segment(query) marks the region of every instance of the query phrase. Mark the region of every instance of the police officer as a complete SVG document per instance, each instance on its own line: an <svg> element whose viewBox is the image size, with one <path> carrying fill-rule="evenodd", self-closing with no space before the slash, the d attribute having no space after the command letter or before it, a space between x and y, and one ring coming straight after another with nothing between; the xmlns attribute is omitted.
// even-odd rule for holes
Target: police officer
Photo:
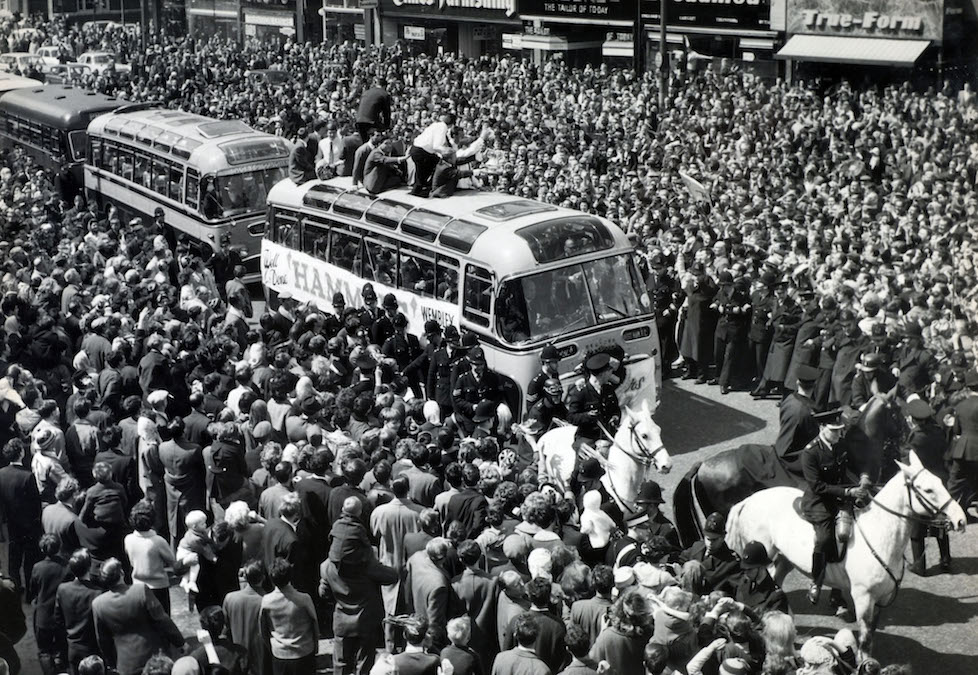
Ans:
<svg viewBox="0 0 978 675"><path fill-rule="evenodd" d="M862 355L860 361L856 366L856 373L852 382L850 406L860 410L875 396L884 395L890 392L897 383L896 378L887 370L884 354L874 352L867 352Z"/></svg>
<svg viewBox="0 0 978 675"><path fill-rule="evenodd" d="M379 318L380 314L377 307L377 295L371 283L365 283L361 291L361 296L364 304L358 312L360 326L367 330L369 334L374 322Z"/></svg>
<svg viewBox="0 0 978 675"><path fill-rule="evenodd" d="M677 552L681 549L679 537L674 525L662 512L660 507L665 501L662 496L661 486L655 480L646 480L641 485L635 501L636 507L645 509L646 520L636 523L636 527L649 531L649 536L660 536L665 538L673 552Z"/></svg>
<svg viewBox="0 0 978 675"><path fill-rule="evenodd" d="M740 566L738 558L725 542L725 519L722 513L715 512L708 516L703 527L704 535L702 540L696 542L680 554L679 562L684 563L693 561L700 564L700 570L696 573L697 579L694 583L694 591L703 594L718 590L732 594Z"/></svg>
<svg viewBox="0 0 978 675"><path fill-rule="evenodd" d="M761 382L773 333L769 320L774 307L775 299L773 293L773 288L777 281L776 274L770 270L766 270L761 275L751 295L750 302L752 308L750 328L748 334L749 343L754 356L755 375L753 384L757 386Z"/></svg>
<svg viewBox="0 0 978 675"><path fill-rule="evenodd" d="M797 379L795 391L782 402L779 412L780 422L780 431L775 444L776 453L787 471L797 476L801 475L801 453L818 432L818 427L814 418L816 408L812 396L818 372L813 366L802 365L797 368Z"/></svg>
<svg viewBox="0 0 978 675"><path fill-rule="evenodd" d="M455 326L450 324L443 330L442 345L433 354L428 368L426 385L428 398L436 401L440 407L443 420L453 413L452 393L454 386L452 375L456 365L460 363L465 355L460 346L460 335L458 330Z"/></svg>
<svg viewBox="0 0 978 675"><path fill-rule="evenodd" d="M761 384L751 394L756 398L764 398L774 390L780 395L784 389L784 382L791 360L796 337L801 320L801 309L795 301L788 293L788 280L779 280L775 286L775 303L769 322L773 330L773 336L767 359Z"/></svg>
<svg viewBox="0 0 978 675"><path fill-rule="evenodd" d="M544 382L541 396L530 408L527 414L526 427L530 434L537 439L545 433L550 430L555 419L562 420L567 420L568 410L563 400L563 388L559 380L555 378L549 378Z"/></svg>
<svg viewBox="0 0 978 675"><path fill-rule="evenodd" d="M671 364L678 354L678 348L675 337L675 330L678 317L678 309L682 302L679 282L671 268L666 266L666 261L663 253L656 251L651 254L648 259L649 271L646 283L655 313L660 345L664 375L667 375Z"/></svg>
<svg viewBox="0 0 978 675"><path fill-rule="evenodd" d="M743 604L759 616L770 610L788 612L787 596L770 575L767 568L772 563L764 545L756 541L746 543L740 563L741 570L733 596L735 601Z"/></svg>
<svg viewBox="0 0 978 675"><path fill-rule="evenodd" d="M851 500L868 500L869 477L865 475L861 476L858 487L850 482L846 466L847 458L845 450L839 444L844 427L841 408L815 415L815 419L819 426L818 435L803 449L801 461L806 487L801 504L803 518L811 523L815 531L815 543L812 562L812 582L808 594L809 602L817 605L829 556L835 554L835 520L840 510L848 508Z"/></svg>
<svg viewBox="0 0 978 675"><path fill-rule="evenodd" d="M949 475L945 463L945 455L948 449L947 439L943 431L936 422L934 409L924 400L917 398L907 403L906 410L911 422L911 430L907 438L902 460L909 463L909 453L913 451L925 468L946 483ZM913 561L909 569L916 574L923 576L926 572L925 545L925 537L928 533L928 527L916 520L910 522L910 536ZM943 529L935 529L940 555L940 569L949 570L951 560L948 533Z"/></svg>
<svg viewBox="0 0 978 675"><path fill-rule="evenodd" d="M342 292L335 292L332 298L333 313L326 315L324 326L325 337L330 338L338 334L343 327L344 323L344 316L346 308L345 298Z"/></svg>
<svg viewBox="0 0 978 675"><path fill-rule="evenodd" d="M540 357L541 365L541 369L531 380L527 387L527 406L531 407L542 398L545 382L550 379L559 377L559 369L560 357L557 348L552 345L545 345L542 350Z"/></svg>
<svg viewBox="0 0 978 675"><path fill-rule="evenodd" d="M620 413L620 407L611 381L613 374L610 356L602 351L589 356L584 364L586 378L577 382L571 389L567 397L568 421L577 427L574 444L575 450L585 443L594 446L597 440L606 438L601 426L609 433L613 435L617 429Z"/></svg>
<svg viewBox="0 0 978 675"><path fill-rule="evenodd" d="M502 382L498 374L488 369L484 353L482 347L472 347L466 358L470 367L468 371L461 373L456 380L452 392L452 400L456 421L464 436L471 436L475 428L474 416L479 402L491 401L498 406L502 403Z"/></svg>
<svg viewBox="0 0 978 675"><path fill-rule="evenodd" d="M424 335L426 342L424 347L406 367L402 369L402 373L410 380L416 379L419 383L423 382L427 385L427 377L434 354L441 347L442 339L442 327L437 321L430 319L424 323ZM433 392L429 388L427 397L433 399Z"/></svg>
<svg viewBox="0 0 978 675"><path fill-rule="evenodd" d="M408 367L417 356L421 354L420 342L417 336L407 333L408 322L406 317L398 312L394 316L391 322L394 333L385 340L381 349L384 356L395 360L399 371L407 376L410 386L417 397L422 396L421 383L416 371L406 372Z"/></svg>
<svg viewBox="0 0 978 675"><path fill-rule="evenodd" d="M400 314L396 297L391 293L387 293L384 298L382 305L384 313L375 320L369 330L370 330L371 344L382 345L395 333L394 320Z"/></svg>

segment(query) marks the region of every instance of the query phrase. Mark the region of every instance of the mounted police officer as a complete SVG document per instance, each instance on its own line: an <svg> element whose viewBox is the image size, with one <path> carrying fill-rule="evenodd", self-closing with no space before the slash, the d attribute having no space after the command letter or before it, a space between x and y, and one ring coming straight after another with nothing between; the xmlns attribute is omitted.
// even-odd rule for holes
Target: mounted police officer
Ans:
<svg viewBox="0 0 978 675"><path fill-rule="evenodd" d="M869 496L867 489L869 482L868 476L862 476L857 486L850 481L847 469L847 453L839 443L845 426L842 419L842 409L836 409L813 416L819 425L818 435L802 450L801 464L806 486L801 505L802 517L813 525L815 536L812 564L812 582L808 594L809 602L817 605L829 556L835 554L835 529L836 517L843 508L851 509L850 502L854 500L865 501Z"/></svg>
<svg viewBox="0 0 978 675"><path fill-rule="evenodd" d="M585 443L594 447L597 441L606 437L602 427L612 436L617 428L620 416L620 406L612 384L613 370L610 355L601 351L589 357L584 364L586 378L577 382L571 389L567 398L568 421L577 427L574 444L575 450Z"/></svg>

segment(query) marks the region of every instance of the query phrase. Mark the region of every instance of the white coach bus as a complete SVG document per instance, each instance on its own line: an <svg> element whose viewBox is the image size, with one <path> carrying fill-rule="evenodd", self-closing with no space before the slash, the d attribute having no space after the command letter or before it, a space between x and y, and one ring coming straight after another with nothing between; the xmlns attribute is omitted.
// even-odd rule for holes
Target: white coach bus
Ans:
<svg viewBox="0 0 978 675"><path fill-rule="evenodd" d="M230 235L230 246L240 251L249 282L259 280L260 244L264 229L266 201L269 190L286 176L291 145L284 139L256 131L238 120L219 120L175 110L152 108L137 105L94 118L88 128L90 150L85 168L85 188L103 209L111 202L128 218L137 216L151 219L157 208L162 208L172 244L178 234L187 235L192 248L218 250L223 235Z"/></svg>
<svg viewBox="0 0 978 675"><path fill-rule="evenodd" d="M518 419L525 411L526 386L540 368L539 355L544 345L554 343L562 357L561 376L566 388L579 376L574 370L586 354L602 350L622 357L626 378L618 391L622 404L644 399L656 406L661 379L659 341L651 305L635 260L634 248L622 230L607 220L576 211L496 192L463 191L443 200L414 197L403 187L376 196L353 188L349 177L297 185L289 179L278 183L268 195L268 221L261 249L262 281L271 304L283 290L328 312L334 292L342 292L348 305L361 305L361 287L369 281L379 296L393 292L410 323L409 330L419 334L426 319L477 333L490 367L509 379L514 400L508 401Z"/></svg>

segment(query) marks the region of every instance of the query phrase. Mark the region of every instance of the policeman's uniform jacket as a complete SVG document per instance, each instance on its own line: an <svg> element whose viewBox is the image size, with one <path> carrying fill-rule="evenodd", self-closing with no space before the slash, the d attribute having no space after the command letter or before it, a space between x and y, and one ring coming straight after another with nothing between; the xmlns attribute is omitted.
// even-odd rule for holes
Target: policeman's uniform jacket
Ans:
<svg viewBox="0 0 978 675"><path fill-rule="evenodd" d="M797 372L800 365L816 365L819 357L819 345L817 339L822 329L823 320L819 311L812 314L802 313L801 320L795 339L791 361L784 382L786 388L793 390L797 389Z"/></svg>
<svg viewBox="0 0 978 675"><path fill-rule="evenodd" d="M454 384L452 376L455 366L464 358L464 352L457 349L450 351L449 347L445 346L435 351L432 356L427 375L427 387L428 397L434 400L443 408L453 408L452 393Z"/></svg>
<svg viewBox="0 0 978 675"><path fill-rule="evenodd" d="M526 392L527 404L531 406L541 400L543 396L543 390L545 382L549 379L558 379L557 376L548 374L541 368L528 384Z"/></svg>
<svg viewBox="0 0 978 675"><path fill-rule="evenodd" d="M620 414L620 406L613 387L606 384L599 393L591 384L588 378L572 387L567 397L568 421L577 427L576 438L583 438L593 440L605 437L599 426L599 421L612 435L617 431L613 426L613 420ZM598 415L594 417L587 415L591 411L597 411Z"/></svg>
<svg viewBox="0 0 978 675"><path fill-rule="evenodd" d="M477 379L474 373L470 370L459 375L455 382L451 396L455 414L460 427L466 434L470 434L475 426L472 419L475 413L475 408L482 400L488 400L498 404L502 402L502 395L503 391L501 377L496 373L487 369L481 379Z"/></svg>
<svg viewBox="0 0 978 675"><path fill-rule="evenodd" d="M765 342L770 338L773 331L769 323L769 319L774 309L776 300L770 290L765 287L754 291L751 295L750 300L752 308L751 322L748 337L751 341L759 343Z"/></svg>
<svg viewBox="0 0 978 675"><path fill-rule="evenodd" d="M850 401L852 392L851 388L856 369L856 365L864 352L871 351L871 340L860 332L856 336L844 335L839 341L831 378L831 390L829 400L844 405L848 405Z"/></svg>
<svg viewBox="0 0 978 675"><path fill-rule="evenodd" d="M774 333L765 368L764 379L770 382L785 382L785 377L790 363L795 341L801 318L800 308L789 297L783 304L776 302L771 319L771 323L774 329Z"/></svg>
<svg viewBox="0 0 978 675"><path fill-rule="evenodd" d="M802 475L801 461L804 450L807 446L818 433L818 426L813 417L816 407L813 400L796 392L785 398L781 404L779 413L780 419L780 431L775 444L775 451L787 471L795 476Z"/></svg>
<svg viewBox="0 0 978 675"><path fill-rule="evenodd" d="M806 519L813 522L834 519L841 507L840 503L845 496L847 487L852 487L854 483L850 482L847 466L847 456L844 451L835 449L825 444L820 436L816 436L802 451L801 464L804 477L807 484L801 503L802 513Z"/></svg>
<svg viewBox="0 0 978 675"><path fill-rule="evenodd" d="M971 462L978 461L978 395L969 395L954 406L955 420L955 431L960 435L954 442L951 453L951 459Z"/></svg>

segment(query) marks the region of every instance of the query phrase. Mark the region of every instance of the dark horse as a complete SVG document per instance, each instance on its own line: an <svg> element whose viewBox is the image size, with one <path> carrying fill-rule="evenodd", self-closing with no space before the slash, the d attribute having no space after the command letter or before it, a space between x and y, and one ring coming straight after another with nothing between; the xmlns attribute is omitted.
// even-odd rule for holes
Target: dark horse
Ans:
<svg viewBox="0 0 978 675"><path fill-rule="evenodd" d="M689 546L702 536L702 525L706 515L715 512L727 514L732 506L761 489L778 486L802 487L802 477L790 473L785 469L772 446L750 444L722 451L704 462L694 465L676 487L673 497L674 520L684 547ZM850 471L856 475L867 473L875 484L884 482L896 472L896 464L891 460L897 458L898 444L906 426L898 405L887 397L875 397L869 403L854 424L847 429L841 442L845 445Z"/></svg>

